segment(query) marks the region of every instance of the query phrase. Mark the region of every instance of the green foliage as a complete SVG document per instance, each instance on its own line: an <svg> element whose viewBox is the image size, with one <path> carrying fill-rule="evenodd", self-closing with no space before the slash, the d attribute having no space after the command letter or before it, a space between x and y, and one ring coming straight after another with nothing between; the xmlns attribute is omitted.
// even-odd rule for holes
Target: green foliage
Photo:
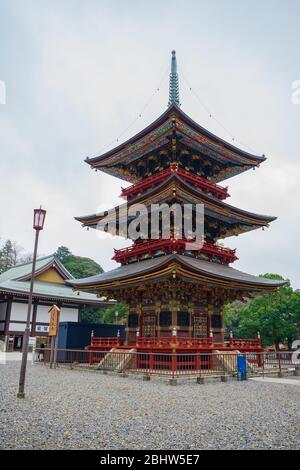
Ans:
<svg viewBox="0 0 300 470"><path fill-rule="evenodd" d="M72 254L70 250L67 247L63 246L59 246L55 254L55 255L63 264L68 257L72 256Z"/></svg>
<svg viewBox="0 0 300 470"><path fill-rule="evenodd" d="M122 304L114 304L116 305L103 309L96 308L90 307L84 307L82 314L82 322L87 323L118 323L123 324L126 320L126 306ZM118 312L118 316L116 316L116 312Z"/></svg>
<svg viewBox="0 0 300 470"><path fill-rule="evenodd" d="M85 306L82 311L81 319L83 323L104 323L102 317L103 313L103 309L95 307Z"/></svg>
<svg viewBox="0 0 300 470"><path fill-rule="evenodd" d="M115 305L107 308L103 310L102 315L102 319L104 323L125 323L127 314L126 305L122 304L117 304ZM116 318L116 312L118 312L118 316Z"/></svg>
<svg viewBox="0 0 300 470"><path fill-rule="evenodd" d="M60 246L54 255L58 258L73 277L78 279L96 275L104 272L100 265L93 260L89 258L82 257L73 255L71 251L65 246ZM90 307L88 306L83 308L82 313L82 323L103 323L103 309L95 307Z"/></svg>
<svg viewBox="0 0 300 470"><path fill-rule="evenodd" d="M225 305L224 308L224 315L225 327L227 335L228 337L230 333L232 331L234 336L237 337L239 336L239 330L240 320L242 309L245 305L244 303L237 301L236 302L229 304Z"/></svg>
<svg viewBox="0 0 300 470"><path fill-rule="evenodd" d="M280 343L287 342L289 347L300 331L300 293L292 289L288 281L287 284L276 291L259 296L250 301L245 305L236 302L225 307L225 323L228 334L231 329L236 337L247 338L256 337L259 330L264 345L269 345L274 344L278 347ZM262 276L271 279L284 280L281 276L274 274L267 274Z"/></svg>
<svg viewBox="0 0 300 470"><path fill-rule="evenodd" d="M100 265L93 260L89 258L77 256L73 255L67 247L62 246L57 249L55 254L57 258L61 261L67 270L71 273L74 278L78 279L87 277L102 273L103 271Z"/></svg>

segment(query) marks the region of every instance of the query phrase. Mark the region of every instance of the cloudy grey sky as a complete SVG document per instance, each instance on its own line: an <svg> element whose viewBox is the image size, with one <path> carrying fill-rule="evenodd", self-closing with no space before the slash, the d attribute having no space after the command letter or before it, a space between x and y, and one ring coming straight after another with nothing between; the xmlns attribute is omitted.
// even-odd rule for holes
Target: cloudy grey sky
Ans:
<svg viewBox="0 0 300 470"><path fill-rule="evenodd" d="M235 137L259 154L266 154L268 160L258 169L228 180L231 195L230 203L250 211L279 216L269 229L256 231L228 240L227 245L238 249L239 260L234 267L255 274L273 271L291 279L294 286L300 288L299 223L300 175L299 146L300 105L291 104L292 83L300 78L300 0L184 0L139 0L0 0L0 80L6 81L6 105L0 104L1 188L0 239L13 238L29 253L33 245L32 210L41 203L48 211L45 229L41 235L40 254L54 252L59 245L66 245L76 254L94 258L106 269L112 268L113 247L122 247L129 243L120 239L100 238L93 230L86 232L73 216L88 214L117 203L122 182L115 178L94 172L83 162L84 158L104 151L122 132L122 141L142 129L166 109L168 95L168 71L171 49L177 49L182 109L200 124L229 141L229 136L208 114L190 91L184 76L205 104ZM141 116L127 131L123 132L148 103ZM160 92L154 92L160 83Z"/></svg>

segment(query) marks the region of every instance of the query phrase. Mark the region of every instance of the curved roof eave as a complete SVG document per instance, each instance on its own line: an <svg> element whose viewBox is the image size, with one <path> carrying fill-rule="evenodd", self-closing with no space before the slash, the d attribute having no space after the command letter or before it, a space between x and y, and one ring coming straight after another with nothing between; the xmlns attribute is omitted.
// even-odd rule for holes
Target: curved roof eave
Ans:
<svg viewBox="0 0 300 470"><path fill-rule="evenodd" d="M278 218L274 216L262 215L250 212L243 209L238 208L207 194L201 192L201 197L206 200L217 205L222 208L228 209L246 216L267 221L268 223L273 221ZM150 197L168 184L174 179L176 179L182 183L187 188L194 193L198 192L194 187L183 178L175 172L174 172L159 185L158 185L147 193L141 195L137 197L132 199L128 205L132 204L137 203L145 197L145 196Z"/></svg>
<svg viewBox="0 0 300 470"><path fill-rule="evenodd" d="M250 218L256 219L263 222L270 223L278 218L274 216L262 215L254 213L241 209L237 208L233 206L201 192L201 198L219 207ZM160 184L154 188L145 193L135 197L130 201L129 206L136 203L139 203L147 197L151 197L154 193L155 194L160 190L167 186L171 181L175 179L182 183L185 187L193 193L195 193L195 188L188 183L175 172L167 178ZM75 221L76 220L83 223L90 221L90 219L92 224L97 224L97 218L99 219L114 213L115 209L114 207L113 209L99 213L89 215L85 216L81 216L75 217ZM126 207L126 203L119 206L119 209L122 209L122 207Z"/></svg>
<svg viewBox="0 0 300 470"><path fill-rule="evenodd" d="M135 135L116 147L108 151L101 155L94 157L85 159L85 162L91 165L94 163L104 160L109 157L122 150L127 146L136 142L164 122L172 113L176 113L180 117L196 131L213 140L213 141L222 145L227 149L232 151L252 160L256 160L258 164L265 161L267 157L254 155L235 146L223 139L217 136L200 125L198 124L177 106L174 105L169 108L154 121L141 131L136 134Z"/></svg>
<svg viewBox="0 0 300 470"><path fill-rule="evenodd" d="M83 279L67 281L76 289L99 286L101 289L101 285L110 282L116 282L129 277L139 276L147 273L156 272L161 268L173 262L176 262L192 271L200 273L205 276L206 275L212 276L216 279L224 279L230 281L235 281L256 287L271 287L276 288L285 285L287 281L278 281L254 276L224 265L210 262L184 255L173 254L169 255L164 255L158 258L141 261L121 266L111 271L87 278Z"/></svg>

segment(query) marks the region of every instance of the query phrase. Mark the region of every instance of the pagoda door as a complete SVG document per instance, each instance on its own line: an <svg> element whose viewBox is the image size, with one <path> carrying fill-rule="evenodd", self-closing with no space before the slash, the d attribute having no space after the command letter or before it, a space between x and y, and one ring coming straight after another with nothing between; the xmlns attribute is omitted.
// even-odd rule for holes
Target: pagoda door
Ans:
<svg viewBox="0 0 300 470"><path fill-rule="evenodd" d="M205 314L201 313L195 313L193 317L193 337L196 338L207 338L208 336L208 317L206 313Z"/></svg>
<svg viewBox="0 0 300 470"><path fill-rule="evenodd" d="M156 335L156 330L157 318L155 313L143 313L141 319L141 336L144 337L155 337Z"/></svg>

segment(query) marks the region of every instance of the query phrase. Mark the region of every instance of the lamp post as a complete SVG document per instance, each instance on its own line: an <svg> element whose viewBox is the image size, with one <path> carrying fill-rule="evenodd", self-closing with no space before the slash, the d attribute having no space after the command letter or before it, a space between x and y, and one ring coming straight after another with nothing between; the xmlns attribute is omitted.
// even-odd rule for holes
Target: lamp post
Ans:
<svg viewBox="0 0 300 470"><path fill-rule="evenodd" d="M115 321L116 325L118 322L118 318L119 312L117 311L115 311Z"/></svg>
<svg viewBox="0 0 300 470"><path fill-rule="evenodd" d="M26 368L27 364L28 348L30 328L31 317L32 303L33 294L34 278L36 263L39 234L39 231L43 229L46 213L47 212L40 207L39 209L35 209L34 212L33 227L36 232L35 237L34 249L32 265L32 270L28 303L27 318L25 330L23 337L22 353L22 357L20 373L19 382L19 387L17 395L18 398L24 398L25 396L24 388L25 386Z"/></svg>

